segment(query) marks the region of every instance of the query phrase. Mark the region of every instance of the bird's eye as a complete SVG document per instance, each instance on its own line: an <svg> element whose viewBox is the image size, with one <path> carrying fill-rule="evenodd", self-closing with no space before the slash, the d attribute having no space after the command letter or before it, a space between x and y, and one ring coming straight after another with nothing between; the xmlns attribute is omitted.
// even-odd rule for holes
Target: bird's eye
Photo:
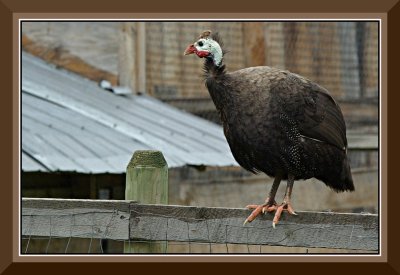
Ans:
<svg viewBox="0 0 400 275"><path fill-rule="evenodd" d="M198 44L201 48L203 46L203 42L201 41L199 41Z"/></svg>

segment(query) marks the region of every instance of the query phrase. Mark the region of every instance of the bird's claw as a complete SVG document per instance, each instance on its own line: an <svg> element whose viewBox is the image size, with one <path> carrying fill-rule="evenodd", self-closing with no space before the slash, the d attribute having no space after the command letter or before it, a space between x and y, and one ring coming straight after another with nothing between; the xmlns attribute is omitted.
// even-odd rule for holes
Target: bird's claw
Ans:
<svg viewBox="0 0 400 275"><path fill-rule="evenodd" d="M260 213L264 214L267 212L271 212L277 209L277 206L275 201L267 201L265 204L261 205L247 205L246 208L254 210L252 212L244 222L243 225L244 225L253 221Z"/></svg>
<svg viewBox="0 0 400 275"><path fill-rule="evenodd" d="M278 206L275 201L267 201L265 204L261 205L247 205L246 208L254 210L252 212L245 221L244 220L243 226L253 221L260 213L264 214L267 212L271 212L276 211L274 217L272 224L272 225L274 229L276 228L276 224L279 222L282 212L285 211L292 215L298 215L294 210L290 202L288 202L284 201L281 205Z"/></svg>
<svg viewBox="0 0 400 275"><path fill-rule="evenodd" d="M262 211L262 207L263 207L262 205L258 206L259 205L247 205L249 206L245 206L249 209L254 209L250 215L248 216L243 225L244 225L249 222L253 221Z"/></svg>
<svg viewBox="0 0 400 275"><path fill-rule="evenodd" d="M287 211L289 214L297 216L298 214L294 211L293 207L292 207L290 202L283 202L281 205L276 208L276 210L272 225L273 227L274 228L275 228L277 223L279 222L281 215L283 211Z"/></svg>
<svg viewBox="0 0 400 275"><path fill-rule="evenodd" d="M294 215L298 216L296 215L298 215L294 210L290 203L287 203L286 205L286 209L283 210L287 210L289 214Z"/></svg>

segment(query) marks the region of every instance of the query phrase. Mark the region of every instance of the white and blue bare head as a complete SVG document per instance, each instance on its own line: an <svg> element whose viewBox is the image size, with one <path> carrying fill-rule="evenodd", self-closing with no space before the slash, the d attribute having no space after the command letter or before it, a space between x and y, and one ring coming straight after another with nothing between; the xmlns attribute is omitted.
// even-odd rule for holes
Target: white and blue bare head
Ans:
<svg viewBox="0 0 400 275"><path fill-rule="evenodd" d="M213 61L216 66L221 66L223 57L223 51L219 43L212 38L211 35L211 31L204 31L200 36L198 40L193 44L189 45L186 49L183 55L187 55L195 53L198 57L203 58L207 58L213 60Z"/></svg>

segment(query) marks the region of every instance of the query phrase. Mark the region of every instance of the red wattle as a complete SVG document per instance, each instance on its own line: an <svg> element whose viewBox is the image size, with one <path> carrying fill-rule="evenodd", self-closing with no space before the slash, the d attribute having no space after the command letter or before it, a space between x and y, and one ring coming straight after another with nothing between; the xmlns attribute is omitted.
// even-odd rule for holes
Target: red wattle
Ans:
<svg viewBox="0 0 400 275"><path fill-rule="evenodd" d="M196 53L198 56L198 57L202 58L207 56L210 55L210 52L206 51L196 51Z"/></svg>

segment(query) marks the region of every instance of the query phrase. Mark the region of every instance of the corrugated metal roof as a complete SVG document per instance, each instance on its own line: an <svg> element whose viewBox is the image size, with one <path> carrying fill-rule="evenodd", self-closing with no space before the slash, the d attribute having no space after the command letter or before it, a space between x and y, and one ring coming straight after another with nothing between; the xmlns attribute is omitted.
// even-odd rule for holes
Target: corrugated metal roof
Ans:
<svg viewBox="0 0 400 275"><path fill-rule="evenodd" d="M73 171L85 173L123 173L133 153L137 150L155 149L162 151L170 168L186 165L228 166L237 164L233 158L220 126L172 107L148 96L119 96L103 90L93 82L66 71L58 69L24 52L22 59L22 171Z"/></svg>

